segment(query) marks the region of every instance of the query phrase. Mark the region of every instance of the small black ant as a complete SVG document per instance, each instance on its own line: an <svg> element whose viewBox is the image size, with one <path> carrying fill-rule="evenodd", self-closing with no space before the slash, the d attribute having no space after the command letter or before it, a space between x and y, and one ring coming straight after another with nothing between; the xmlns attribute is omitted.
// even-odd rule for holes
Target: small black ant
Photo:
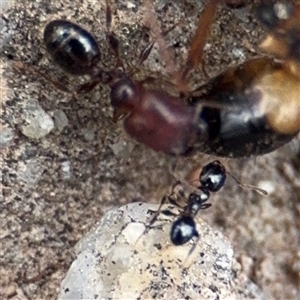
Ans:
<svg viewBox="0 0 300 300"><path fill-rule="evenodd" d="M160 90L146 87L145 81L134 80L131 72L126 72L119 55L119 44L111 29L112 13L107 0L106 13L107 41L117 60L116 67L109 70L100 69L97 64L100 60L100 50L94 37L87 31L78 25L66 20L56 20L49 23L44 30L44 41L48 52L59 67L69 73L75 75L87 74L91 76L91 80L77 88L76 94L90 91L99 83L107 85L111 88L110 98L114 111L114 122L123 118L126 132L137 141L159 152L175 156L188 155L197 151L219 156L232 157L244 157L269 153L291 140L299 133L300 127L300 53L300 5L281 4L281 11L278 13L278 5L262 4L257 8L258 18L271 32L262 44L264 50L275 57L264 57L251 59L236 67L226 71L196 90L187 92L185 88L188 75L201 63L205 41L216 9L221 0L208 0L199 21L195 36L192 40L186 66L177 85L179 96L172 96ZM153 42L144 49L139 58L139 64L143 63L151 53ZM58 87L66 91L60 84L52 81Z"/></svg>
<svg viewBox="0 0 300 300"><path fill-rule="evenodd" d="M182 213L178 219L174 221L171 228L170 235L171 242L175 245L182 245L188 242L194 237L199 237L194 219L200 210L207 209L212 205L209 203L205 203L209 200L210 192L217 192L224 186L226 178L226 171L224 167L220 162L216 160L210 163L203 167L199 177L199 185L196 190L190 193L187 198L187 205L183 209Z"/></svg>
<svg viewBox="0 0 300 300"><path fill-rule="evenodd" d="M185 191L184 184L178 180L172 187L171 193L162 198L159 208L154 214L149 224L143 234L143 235L147 233L155 222L161 212L168 215L174 215L169 210L165 211L161 210L163 206L167 202L177 207L181 210L179 217L172 223L170 234L170 239L173 245L183 245L185 244L195 237L199 239L199 234L196 228L196 224L194 220L200 210L203 210L211 207L211 204L206 202L210 199L210 193L218 192L224 185L226 180L227 174L231 176L236 182L240 186L244 188L249 188L265 195L267 195L267 191L251 185L247 185L240 182L231 174L227 171L220 161L216 160L209 163L202 168L197 183L197 187L187 194ZM181 206L178 201L184 201L185 205ZM195 185L193 182L193 188Z"/></svg>

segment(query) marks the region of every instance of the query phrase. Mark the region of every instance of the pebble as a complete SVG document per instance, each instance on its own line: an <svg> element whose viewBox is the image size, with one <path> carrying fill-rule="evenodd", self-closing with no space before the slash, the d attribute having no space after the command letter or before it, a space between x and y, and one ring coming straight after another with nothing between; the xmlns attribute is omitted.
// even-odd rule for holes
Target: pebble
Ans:
<svg viewBox="0 0 300 300"><path fill-rule="evenodd" d="M28 138L37 139L44 137L50 133L54 127L54 122L50 116L45 112L36 100L31 100L26 103L24 108L23 119L27 124L25 125L21 125L20 128L21 132Z"/></svg>
<svg viewBox="0 0 300 300"><path fill-rule="evenodd" d="M109 211L86 236L81 239L75 249L76 257L60 287L59 299L203 299L242 299L261 298L260 291L254 283L249 284L249 280L245 276L241 276L235 267L236 262L233 256L233 249L229 242L221 233L214 230L198 218L197 222L201 240L196 244L195 250L189 255L192 245L189 243L183 246L175 246L170 243L169 238L170 226L175 217L160 215L158 220L147 234L143 234L145 227L151 217L148 212L157 210L158 204L133 203L122 207Z"/></svg>
<svg viewBox="0 0 300 300"><path fill-rule="evenodd" d="M3 128L1 129L0 130L0 148L3 148L9 145L9 143L13 140L14 136L14 133L12 129L8 128Z"/></svg>
<svg viewBox="0 0 300 300"><path fill-rule="evenodd" d="M57 131L60 132L68 125L68 119L65 113L61 110L55 110L53 114L54 126Z"/></svg>

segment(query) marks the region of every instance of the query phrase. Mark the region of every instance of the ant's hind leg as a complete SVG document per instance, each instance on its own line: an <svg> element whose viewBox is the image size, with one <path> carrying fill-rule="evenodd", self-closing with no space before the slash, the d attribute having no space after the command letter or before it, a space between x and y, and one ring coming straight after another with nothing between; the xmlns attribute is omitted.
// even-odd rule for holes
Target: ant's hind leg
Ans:
<svg viewBox="0 0 300 300"><path fill-rule="evenodd" d="M136 241L136 245L138 243L142 236L146 235L150 230L157 219L161 211L162 206L167 202L168 198L168 196L164 196L161 201L158 210L154 212L154 214L151 219L148 225L145 225L145 229L142 233L138 238Z"/></svg>
<svg viewBox="0 0 300 300"><path fill-rule="evenodd" d="M51 84L57 89L63 92L73 94L65 85L51 78L45 74L41 72L37 69L31 66L27 65L20 61L15 61L17 62L12 62L12 67L20 71L27 72L38 76L43 78L45 81L50 83Z"/></svg>
<svg viewBox="0 0 300 300"><path fill-rule="evenodd" d="M173 185L172 188L171 193L164 196L161 200L160 204L158 208L154 213L150 221L141 235L137 240L137 243L143 235L147 234L152 227L153 224L157 221L158 217L162 211L162 206L168 202L173 205L176 206L181 209L185 209L177 203L178 197L184 197L184 191L182 187L182 183L180 181L176 181ZM170 215L174 215L173 213L167 214Z"/></svg>

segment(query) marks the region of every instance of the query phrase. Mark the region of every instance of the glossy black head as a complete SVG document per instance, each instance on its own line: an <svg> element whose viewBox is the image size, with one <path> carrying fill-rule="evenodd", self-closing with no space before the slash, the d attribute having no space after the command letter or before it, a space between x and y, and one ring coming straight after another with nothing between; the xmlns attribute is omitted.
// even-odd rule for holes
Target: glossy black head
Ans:
<svg viewBox="0 0 300 300"><path fill-rule="evenodd" d="M224 167L220 162L216 160L208 164L202 169L199 179L202 186L207 188L210 192L215 192L221 189L224 185L226 178L226 171Z"/></svg>
<svg viewBox="0 0 300 300"><path fill-rule="evenodd" d="M100 51L97 43L92 35L87 31L81 27L75 24L65 20L54 20L45 27L44 34L44 41L47 51L52 57L56 64L68 73L76 75L91 74L95 65L100 61Z"/></svg>
<svg viewBox="0 0 300 300"><path fill-rule="evenodd" d="M195 222L192 217L188 216L182 216L173 223L171 229L170 236L171 242L175 245L182 245L186 243L192 239L194 237L198 237L199 235L196 229L196 225Z"/></svg>

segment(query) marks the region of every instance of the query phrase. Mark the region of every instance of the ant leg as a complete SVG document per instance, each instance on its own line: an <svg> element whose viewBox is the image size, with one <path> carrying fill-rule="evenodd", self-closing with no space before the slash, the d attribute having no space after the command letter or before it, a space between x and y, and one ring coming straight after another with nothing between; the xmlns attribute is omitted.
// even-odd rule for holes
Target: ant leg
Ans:
<svg viewBox="0 0 300 300"><path fill-rule="evenodd" d="M230 172L226 171L226 173L232 177L237 184L239 186L243 188L248 188L253 190L264 195L268 195L267 191L265 190L252 185L245 184L240 181L231 174Z"/></svg>
<svg viewBox="0 0 300 300"><path fill-rule="evenodd" d="M109 0L106 0L106 28L108 32L110 32L112 20L112 16L111 7L109 3Z"/></svg>
<svg viewBox="0 0 300 300"><path fill-rule="evenodd" d="M91 80L85 83L78 86L75 93L78 94L82 93L86 93L90 91L96 86L100 83L105 84L109 84L109 83L112 79L112 74L111 76L110 72L107 72L101 69Z"/></svg>
<svg viewBox="0 0 300 300"><path fill-rule="evenodd" d="M184 209L184 207L182 207L176 202L177 196L178 195L182 197L184 194L183 188L181 187L181 183L182 182L178 181L177 182L173 184L171 193L169 195L165 195L161 200L159 207L154 213L149 223L146 227L144 231L141 235L137 240L136 243L138 242L143 235L147 234L152 227L152 226L157 220L161 212L162 206L168 202L175 206L180 207L178 208Z"/></svg>
<svg viewBox="0 0 300 300"><path fill-rule="evenodd" d="M139 57L138 62L136 68L138 68L149 56L155 43L155 39L154 41L149 43L143 50ZM177 24L173 26L166 31L161 33L161 34L163 37L165 36L175 28Z"/></svg>
<svg viewBox="0 0 300 300"><path fill-rule="evenodd" d="M155 42L152 42L150 43L144 48L139 57L136 68L138 68L149 56L152 50L153 46Z"/></svg>
<svg viewBox="0 0 300 300"><path fill-rule="evenodd" d="M154 214L149 223L146 227L144 231L142 233L138 238L135 243L136 245L141 238L141 237L148 233L150 230L152 225L154 224L158 217L161 211L162 206L167 202L168 198L168 196L164 196L161 201L158 210L154 212Z"/></svg>
<svg viewBox="0 0 300 300"><path fill-rule="evenodd" d="M171 192L169 195L165 195L162 199L160 203L160 205L158 209L155 213L149 224L151 226L157 219L161 211L162 206L168 201L171 204L180 208L184 208L178 204L176 200L177 200L178 195L181 197L185 197L184 195L184 191L182 187L182 183L178 180L173 184Z"/></svg>
<svg viewBox="0 0 300 300"><path fill-rule="evenodd" d="M183 189L181 185L182 185L180 181L175 181L177 182L173 184L171 194L167 195L164 196L161 201L158 210L157 210L149 223L149 226L153 225L153 224L157 219L161 211L162 206L168 201L169 203L182 209L184 208L178 204L176 200L177 200L177 196L184 197L184 193Z"/></svg>
<svg viewBox="0 0 300 300"><path fill-rule="evenodd" d="M99 78L95 78L97 79L94 79L78 86L75 93L78 94L90 92L93 89L100 83L102 82Z"/></svg>
<svg viewBox="0 0 300 300"><path fill-rule="evenodd" d="M155 212L149 223L147 227L148 227L148 231L146 228L146 232L142 233L144 234L148 232L151 227L151 225L153 225L156 221L158 217L161 212L162 206L168 201L170 196L165 195L162 199L160 203L159 208Z"/></svg>
<svg viewBox="0 0 300 300"><path fill-rule="evenodd" d="M149 42L145 47L140 54L137 62L135 65L131 65L131 67L129 71L127 72L128 76L132 76L139 68L139 66L143 64L143 63L149 56L153 48L153 46L155 42ZM143 84L143 82L155 82L155 78L153 77L147 77L147 78L139 82ZM140 41L140 39L139 38L138 45ZM136 48L138 48L137 46Z"/></svg>
<svg viewBox="0 0 300 300"><path fill-rule="evenodd" d="M182 209L185 207L180 206L177 201L179 196L183 198L185 197L184 192L182 185L182 183L178 180L173 184L171 192L169 195L166 195L161 199L160 204L157 210L149 223L149 226L153 225L153 224L157 219L161 211L162 206L168 202L171 204L180 208Z"/></svg>
<svg viewBox="0 0 300 300"><path fill-rule="evenodd" d="M61 83L53 79L47 75L41 72L37 69L31 66L29 66L20 61L17 61L12 63L13 68L17 69L21 71L29 72L33 74L43 78L43 79L51 84L57 89L63 92L70 94L76 99L77 99L78 94L90 92L94 87L100 83L104 83L105 84L109 82L111 78L111 76L106 72L101 70L94 78L87 82L78 86L75 90L76 91L71 91L71 90Z"/></svg>
<svg viewBox="0 0 300 300"><path fill-rule="evenodd" d="M54 80L45 74L41 72L35 68L31 66L26 65L22 62L20 61L16 61L18 62L13 62L12 65L15 69L17 69L21 71L29 72L33 74L37 75L41 77L48 82L54 86L55 88L64 92L72 94L72 92L64 85L59 82Z"/></svg>
<svg viewBox="0 0 300 300"><path fill-rule="evenodd" d="M204 49L206 42L210 29L218 4L221 0L209 0L205 6L199 19L196 31L194 36L191 41L190 49L185 69L182 76L182 80L185 81L189 73L197 66L201 63L203 65L202 61L203 59L203 55Z"/></svg>
<svg viewBox="0 0 300 300"><path fill-rule="evenodd" d="M12 65L15 68L19 70L26 71L39 76L51 84L57 89L63 92L70 94L76 99L78 98L78 94L86 93L91 91L96 86L100 83L108 84L107 83L111 80L111 77L108 72L106 72L102 70L92 79L80 85L76 88L75 87L75 91L71 91L71 90L61 83L55 80L54 80L34 67L25 65L23 62L19 61L17 62L13 62Z"/></svg>

